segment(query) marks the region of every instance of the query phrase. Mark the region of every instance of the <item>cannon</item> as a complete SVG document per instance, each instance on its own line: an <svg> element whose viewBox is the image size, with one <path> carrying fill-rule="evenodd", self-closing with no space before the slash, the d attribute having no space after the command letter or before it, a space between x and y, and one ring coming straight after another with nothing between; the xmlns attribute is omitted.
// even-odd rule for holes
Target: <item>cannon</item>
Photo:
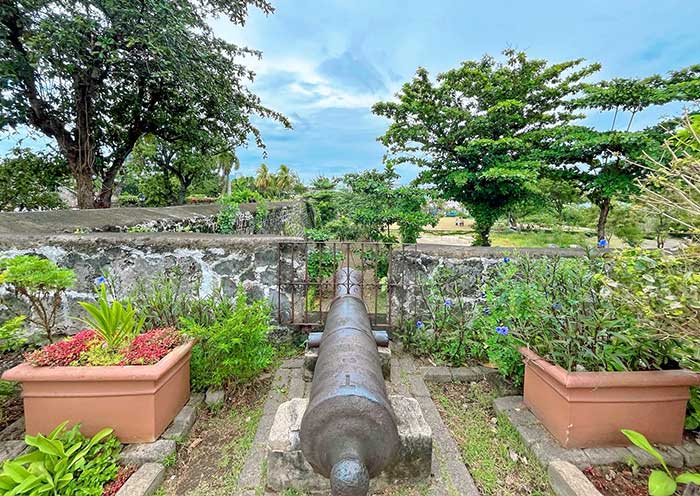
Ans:
<svg viewBox="0 0 700 496"><path fill-rule="evenodd" d="M330 480L332 496L365 496L369 489L369 481L394 463L399 451L400 443L396 417L387 395L377 348L377 339L372 330L366 306L359 296L362 274L347 267L336 275L336 297L330 307L319 347L319 355L312 384L308 406L301 421L300 434L301 450L314 470Z"/></svg>

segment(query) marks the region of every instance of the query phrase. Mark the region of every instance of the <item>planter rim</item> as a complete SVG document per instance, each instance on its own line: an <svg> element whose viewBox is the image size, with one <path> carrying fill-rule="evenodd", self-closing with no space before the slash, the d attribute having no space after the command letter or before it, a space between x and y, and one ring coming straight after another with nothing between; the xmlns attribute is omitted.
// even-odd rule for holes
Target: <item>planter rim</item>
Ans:
<svg viewBox="0 0 700 496"><path fill-rule="evenodd" d="M700 386L700 374L685 369L671 370L638 371L624 372L568 372L560 366L552 364L527 347L520 347L519 351L523 357L525 362L539 369L557 382L570 389L583 388L642 387L659 386Z"/></svg>
<svg viewBox="0 0 700 496"><path fill-rule="evenodd" d="M9 381L20 382L76 381L131 381L135 380L144 381L156 381L162 378L174 366L190 353L195 341L191 340L175 348L155 364L149 365L80 366L36 367L24 362L2 373L1 379Z"/></svg>

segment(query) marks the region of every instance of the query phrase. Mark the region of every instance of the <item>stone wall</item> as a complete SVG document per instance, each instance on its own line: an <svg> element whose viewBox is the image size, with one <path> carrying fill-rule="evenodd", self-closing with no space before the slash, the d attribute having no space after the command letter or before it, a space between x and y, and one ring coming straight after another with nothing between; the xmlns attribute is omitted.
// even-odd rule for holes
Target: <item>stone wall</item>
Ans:
<svg viewBox="0 0 700 496"><path fill-rule="evenodd" d="M290 315L292 296L289 289L278 290L278 271L289 273L294 270L303 275L304 265L298 261L292 269L286 243L299 238L271 236L232 236L192 233L97 233L66 235L12 235L0 234L0 258L31 253L37 254L53 260L60 266L73 269L77 277L77 285L69 291L61 309L60 331L71 332L78 330L82 325L69 317L81 314L77 301L94 299L94 280L106 271L112 275L119 297L127 295L139 281L147 281L161 274L170 274L177 268L183 272L192 290L198 286L199 296L206 296L220 287L228 294L232 294L240 283L252 297L266 298L274 305L273 317L277 318L279 309L284 320ZM1 313L26 310L27 305L3 287L0 293L2 304ZM295 306L303 302L303 297L295 295Z"/></svg>
<svg viewBox="0 0 700 496"><path fill-rule="evenodd" d="M393 285L391 304L392 322L395 326L407 321L412 322L425 316L426 306L423 302L427 295L424 281L434 276L442 269L447 269L453 273L459 282L461 296L469 302L477 302L481 297L483 280L488 277L489 269L498 263L502 263L505 257L516 257L520 254L527 254L531 256L560 257L577 257L586 255L583 249L536 248L521 248L516 251L510 248L474 247L422 244L404 246L392 251L391 264L391 278L389 282Z"/></svg>
<svg viewBox="0 0 700 496"><path fill-rule="evenodd" d="M0 213L0 234L15 234L19 233L38 234L145 231L168 232L214 232L216 217L222 207L217 204L203 204L158 208L148 208L142 207L87 210L59 210L40 212L12 212ZM267 213L261 227L256 234L298 236L302 235L309 222L304 201L288 201L270 202L266 204ZM237 234L253 234L255 226L254 217L258 204L240 204L239 227Z"/></svg>

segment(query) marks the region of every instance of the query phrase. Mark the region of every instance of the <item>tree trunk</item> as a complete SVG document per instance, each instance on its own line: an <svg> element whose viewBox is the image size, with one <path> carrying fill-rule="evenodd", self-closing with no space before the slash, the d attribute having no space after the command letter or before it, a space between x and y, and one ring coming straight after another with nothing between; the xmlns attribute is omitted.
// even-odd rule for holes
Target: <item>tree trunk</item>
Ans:
<svg viewBox="0 0 700 496"><path fill-rule="evenodd" d="M76 149L68 150L67 157L68 165L71 172L76 183L76 194L77 204L79 209L90 209L95 208L95 195L93 179L93 171L92 164L93 160L90 154L89 150L80 151Z"/></svg>
<svg viewBox="0 0 700 496"><path fill-rule="evenodd" d="M604 198L599 205L600 211L597 226L597 239L600 240L605 239L605 231L607 220L610 210L611 206L611 202L610 198Z"/></svg>
<svg viewBox="0 0 700 496"><path fill-rule="evenodd" d="M178 190L178 205L184 205L186 202L186 198L189 185L189 184L190 183L181 181L180 186Z"/></svg>

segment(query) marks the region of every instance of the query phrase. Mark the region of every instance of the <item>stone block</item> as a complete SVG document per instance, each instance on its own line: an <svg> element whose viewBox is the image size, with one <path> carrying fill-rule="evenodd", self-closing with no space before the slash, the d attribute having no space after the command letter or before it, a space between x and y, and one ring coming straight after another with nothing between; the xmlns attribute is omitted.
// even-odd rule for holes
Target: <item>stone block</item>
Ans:
<svg viewBox="0 0 700 496"><path fill-rule="evenodd" d="M196 409L191 406L185 406L178 414L168 428L161 437L164 439L169 439L181 442L188 436L197 416Z"/></svg>
<svg viewBox="0 0 700 496"><path fill-rule="evenodd" d="M632 454L632 452L626 448L622 447L601 447L597 448L585 448L584 450L589 458L592 465L609 465L617 463L626 463Z"/></svg>
<svg viewBox="0 0 700 496"><path fill-rule="evenodd" d="M675 447L665 446L656 446L657 449L664 458L668 466L678 468L684 467L684 457L682 453Z"/></svg>
<svg viewBox="0 0 700 496"><path fill-rule="evenodd" d="M485 376L483 372L482 367L460 367L451 369L453 381L458 382L478 382L484 379Z"/></svg>
<svg viewBox="0 0 700 496"><path fill-rule="evenodd" d="M190 399L186 405L194 408L198 408L201 407L204 403L205 397L204 393L196 393L192 392L190 396Z"/></svg>
<svg viewBox="0 0 700 496"><path fill-rule="evenodd" d="M678 447L655 446L657 450L664 458L664 459L669 466L679 468L684 466L685 462L685 457ZM633 457L640 466L659 466L660 464L658 460L647 452L635 446L631 446L625 449L629 452L629 456ZM625 463L626 459L621 461Z"/></svg>
<svg viewBox="0 0 700 496"><path fill-rule="evenodd" d="M431 397L430 392L427 388L425 383L421 375L414 374L416 375L410 375L409 378L410 391L414 397Z"/></svg>
<svg viewBox="0 0 700 496"><path fill-rule="evenodd" d="M0 463L15 458L20 455L24 451L27 446L23 441L15 440L6 441L0 442Z"/></svg>
<svg viewBox="0 0 700 496"><path fill-rule="evenodd" d="M504 413L509 410L514 410L520 408L528 408L524 405L522 396L507 396L503 397L497 398L493 401L494 409L500 413Z"/></svg>
<svg viewBox="0 0 700 496"><path fill-rule="evenodd" d="M547 468L551 462L558 460L567 461L580 468L591 466L591 460L583 449L571 448L567 449L562 447L550 436L548 438L534 443L530 448L533 453L542 467Z"/></svg>
<svg viewBox="0 0 700 496"><path fill-rule="evenodd" d="M127 481L116 494L116 496L151 496L156 492L164 480L165 474L165 467L159 463L146 463L139 468Z"/></svg>
<svg viewBox="0 0 700 496"><path fill-rule="evenodd" d="M270 430L267 446L267 488L274 492L283 492L290 488L306 493L327 493L329 489L329 481L314 471L302 453L299 434L302 419L308 403L307 399L295 398L280 405L275 416L274 422ZM390 400L398 419L398 427L401 444L397 463L372 480L371 489L377 491L402 482L416 482L430 477L432 454L432 433L430 427L423 417L419 403L414 399L401 396L391 396Z"/></svg>
<svg viewBox="0 0 700 496"><path fill-rule="evenodd" d="M536 424L520 425L515 426L519 433L524 443L528 448L538 442L551 439L551 435L540 423Z"/></svg>
<svg viewBox="0 0 700 496"><path fill-rule="evenodd" d="M22 417L9 424L0 434L0 440L23 440L25 433L25 428L24 417Z"/></svg>
<svg viewBox="0 0 700 496"><path fill-rule="evenodd" d="M206 392L205 400L205 404L209 407L211 407L224 404L225 398L225 394L224 390L220 389L209 388Z"/></svg>
<svg viewBox="0 0 700 496"><path fill-rule="evenodd" d="M682 454L684 458L685 465L689 467L693 467L700 466L700 445L691 441L687 441L681 446L676 447L676 450Z"/></svg>
<svg viewBox="0 0 700 496"><path fill-rule="evenodd" d="M601 496L601 494L581 471L580 469L568 462L559 460L555 460L550 463L548 467L548 473L550 484L554 492L558 496Z"/></svg>
<svg viewBox="0 0 700 496"><path fill-rule="evenodd" d="M121 462L126 465L132 464L138 466L149 463L160 463L165 459L176 451L176 441L162 439L151 443L140 443L128 445L121 453Z"/></svg>
<svg viewBox="0 0 700 496"><path fill-rule="evenodd" d="M449 367L441 367L422 367L421 372L425 382L436 383L448 383L452 381L452 375L451 371Z"/></svg>

